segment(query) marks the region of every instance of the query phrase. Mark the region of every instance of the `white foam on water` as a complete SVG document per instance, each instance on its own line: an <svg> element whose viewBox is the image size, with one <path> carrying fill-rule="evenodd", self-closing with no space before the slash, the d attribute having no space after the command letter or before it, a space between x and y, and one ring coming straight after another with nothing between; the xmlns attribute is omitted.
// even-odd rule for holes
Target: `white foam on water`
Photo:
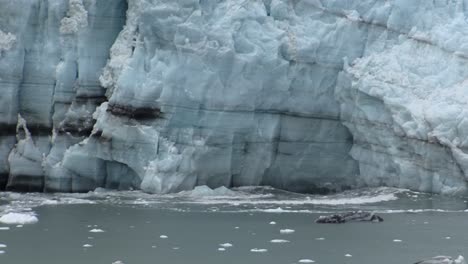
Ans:
<svg viewBox="0 0 468 264"><path fill-rule="evenodd" d="M83 247L86 248L90 248L94 246L90 244L89 244L84 244Z"/></svg>
<svg viewBox="0 0 468 264"><path fill-rule="evenodd" d="M8 246L5 244L0 244L0 248L6 248Z"/></svg>
<svg viewBox="0 0 468 264"><path fill-rule="evenodd" d="M261 248L260 248L254 248L250 250L251 252L258 253L265 253L269 250Z"/></svg>
<svg viewBox="0 0 468 264"><path fill-rule="evenodd" d="M10 230L10 228L8 227L0 227L0 230L6 231L4 230Z"/></svg>
<svg viewBox="0 0 468 264"><path fill-rule="evenodd" d="M295 232L295 230L291 229L281 229L280 232L282 234L290 234Z"/></svg>
<svg viewBox="0 0 468 264"><path fill-rule="evenodd" d="M19 228L23 227L23 225L16 225L17 228Z"/></svg>
<svg viewBox="0 0 468 264"><path fill-rule="evenodd" d="M316 238L316 240L322 241L326 239L322 237L318 237L320 238Z"/></svg>
<svg viewBox="0 0 468 264"><path fill-rule="evenodd" d="M345 257L352 257L352 255L350 254L345 254Z"/></svg>
<svg viewBox="0 0 468 264"><path fill-rule="evenodd" d="M274 221L272 221L268 224L272 225L276 225L276 222Z"/></svg>
<svg viewBox="0 0 468 264"><path fill-rule="evenodd" d="M302 259L297 262L301 263L313 263L316 261L309 259Z"/></svg>
<svg viewBox="0 0 468 264"><path fill-rule="evenodd" d="M162 239L166 239L169 237L166 235L160 235L160 238Z"/></svg>
<svg viewBox="0 0 468 264"><path fill-rule="evenodd" d="M269 242L274 243L289 243L290 241L289 240L281 239L274 239Z"/></svg>
<svg viewBox="0 0 468 264"><path fill-rule="evenodd" d="M106 232L104 230L100 229L92 229L88 232L95 233L99 233Z"/></svg>
<svg viewBox="0 0 468 264"><path fill-rule="evenodd" d="M5 254L6 252L4 250L0 250L0 254Z"/></svg>
<svg viewBox="0 0 468 264"><path fill-rule="evenodd" d="M5 214L0 217L0 223L9 224L23 224L21 225L28 224L33 224L38 222L38 218L32 213L21 213L11 212L6 214Z"/></svg>
<svg viewBox="0 0 468 264"><path fill-rule="evenodd" d="M398 242L402 242L402 240L398 239L394 239L393 242L400 243Z"/></svg>

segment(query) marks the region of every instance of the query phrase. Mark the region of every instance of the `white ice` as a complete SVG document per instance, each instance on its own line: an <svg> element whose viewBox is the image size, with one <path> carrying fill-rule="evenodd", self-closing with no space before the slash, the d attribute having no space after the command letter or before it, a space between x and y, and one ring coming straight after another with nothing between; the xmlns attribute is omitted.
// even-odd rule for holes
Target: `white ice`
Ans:
<svg viewBox="0 0 468 264"><path fill-rule="evenodd" d="M20 225L29 224L33 224L38 222L38 218L33 214L29 213L19 213L12 212L5 214L0 217L0 223L9 224L22 224Z"/></svg>

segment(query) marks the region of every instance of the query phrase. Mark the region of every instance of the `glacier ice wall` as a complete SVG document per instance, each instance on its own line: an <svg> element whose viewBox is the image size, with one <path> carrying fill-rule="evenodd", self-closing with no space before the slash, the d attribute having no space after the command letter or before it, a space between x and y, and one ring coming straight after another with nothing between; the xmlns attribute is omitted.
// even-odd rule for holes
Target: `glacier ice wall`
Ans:
<svg viewBox="0 0 468 264"><path fill-rule="evenodd" d="M466 5L465 1L343 0L213 0L0 0L0 127L0 185L10 190L43 191L87 191L100 187L120 189L138 188L148 192L163 193L190 189L198 185L218 186L268 185L289 190L317 192L367 186L393 186L440 193L465 193L468 164L464 147L468 133L464 116L467 41Z"/></svg>

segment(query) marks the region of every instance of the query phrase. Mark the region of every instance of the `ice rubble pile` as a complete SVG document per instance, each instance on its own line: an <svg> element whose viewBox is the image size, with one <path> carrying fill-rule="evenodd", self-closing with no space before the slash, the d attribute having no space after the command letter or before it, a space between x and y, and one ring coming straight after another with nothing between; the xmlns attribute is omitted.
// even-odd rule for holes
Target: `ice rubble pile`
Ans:
<svg viewBox="0 0 468 264"><path fill-rule="evenodd" d="M187 0L0 0L0 177L1 185L10 190L45 191L87 191L100 187L120 189L138 188L148 192L164 193L191 189L199 185L208 185L212 188L263 184L296 191L318 192L364 186L393 186L440 193L465 193L468 162L465 152L468 136L465 83L468 56L466 15L468 4L462 1L351 0L243 0L205 1Z"/></svg>

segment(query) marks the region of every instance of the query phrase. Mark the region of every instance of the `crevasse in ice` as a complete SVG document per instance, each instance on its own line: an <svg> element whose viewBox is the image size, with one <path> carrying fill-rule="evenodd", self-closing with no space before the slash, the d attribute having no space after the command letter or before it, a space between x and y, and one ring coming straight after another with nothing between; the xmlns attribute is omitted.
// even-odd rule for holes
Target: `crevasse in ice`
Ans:
<svg viewBox="0 0 468 264"><path fill-rule="evenodd" d="M139 189L154 193L165 193L191 189L198 185L219 186L268 185L289 190L319 192L367 186L391 186L448 194L466 193L468 125L466 109L467 96L465 80L468 76L467 1L343 0L217 0L0 0L0 184L10 190L43 191L88 191L100 187L118 189Z"/></svg>

